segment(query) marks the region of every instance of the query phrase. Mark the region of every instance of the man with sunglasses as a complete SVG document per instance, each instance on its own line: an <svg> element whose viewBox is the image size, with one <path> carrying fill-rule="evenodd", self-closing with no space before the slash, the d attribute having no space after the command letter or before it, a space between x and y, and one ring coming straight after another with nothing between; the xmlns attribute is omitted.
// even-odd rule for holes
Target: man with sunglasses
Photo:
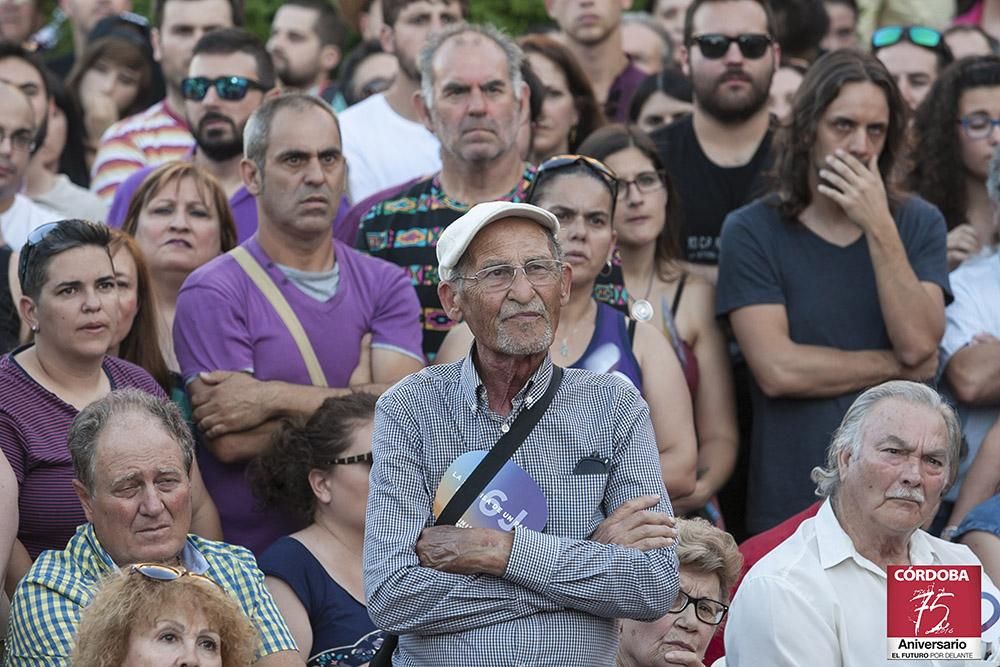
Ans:
<svg viewBox="0 0 1000 667"><path fill-rule="evenodd" d="M924 100L940 72L952 62L952 55L941 33L934 29L923 26L884 26L874 32L871 42L872 53L882 62L893 77L911 111L915 110Z"/></svg>

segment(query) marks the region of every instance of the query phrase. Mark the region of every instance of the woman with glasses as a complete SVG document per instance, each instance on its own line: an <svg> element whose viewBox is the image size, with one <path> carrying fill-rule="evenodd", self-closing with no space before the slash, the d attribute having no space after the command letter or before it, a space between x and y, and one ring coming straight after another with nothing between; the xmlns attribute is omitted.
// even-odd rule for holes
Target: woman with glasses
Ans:
<svg viewBox="0 0 1000 667"><path fill-rule="evenodd" d="M105 355L113 340L120 315L120 303L110 251L110 231L104 226L78 220L67 220L42 226L31 233L19 256L18 273L22 294L18 301L20 316L33 333L33 342L0 357L0 445L18 481L19 528L10 568L13 582L20 578L41 550L63 548L86 518L72 483L74 474L67 442L69 427L81 408L115 389L135 388L163 398L164 391L147 372L128 362ZM194 464L192 471L193 532L215 540L221 537L217 514Z"/></svg>
<svg viewBox="0 0 1000 667"><path fill-rule="evenodd" d="M631 620L622 621L621 638L617 667L646 667L673 665L688 667L702 667L706 650L714 634L727 615L730 592L741 572L743 559L732 536L700 519L677 519L678 537L676 551L679 563L680 591L670 611L661 619L648 623Z"/></svg>
<svg viewBox="0 0 1000 667"><path fill-rule="evenodd" d="M650 321L667 337L683 370L693 402L695 427L698 435L698 479L694 493L674 503L677 513L702 512L714 522L719 523L719 515L711 500L733 472L738 444L734 391L725 339L714 316L714 290L711 284L684 271L679 248L678 200L654 143L635 126L611 125L596 131L580 148L585 154L604 161L618 175L619 189L615 214L618 248L625 287L633 316Z"/></svg>
<svg viewBox="0 0 1000 667"><path fill-rule="evenodd" d="M381 645L384 634L376 628L367 614L362 576L362 548L371 458L371 442L376 396L362 393L327 399L309 419L284 423L273 439L272 448L253 462L249 472L253 493L268 506L284 509L309 526L277 540L258 558L268 588L288 625L309 667L367 664Z"/></svg>
<svg viewBox="0 0 1000 667"><path fill-rule="evenodd" d="M247 667L253 662L259 638L258 632L236 601L215 582L199 575L157 564L139 564L111 575L101 586L93 600L83 611L71 660L72 667L192 666L203 667Z"/></svg>
<svg viewBox="0 0 1000 667"><path fill-rule="evenodd" d="M553 213L560 221L559 241L565 262L572 266L572 285L568 303L562 307L550 352L553 362L559 365L624 376L638 388L648 403L659 450L663 480L672 500L691 494L695 483L696 444L690 397L681 369L666 340L654 327L627 317L624 313L594 298L595 281L609 272L617 235L613 221L619 181L605 164L584 156L568 155L554 157L540 165L528 201ZM468 326L460 325L450 331L435 361L442 363L457 360L466 354L472 341Z"/></svg>
<svg viewBox="0 0 1000 667"><path fill-rule="evenodd" d="M940 209L948 226L947 249L949 269L954 269L967 260L993 248L998 240L996 214L986 188L988 165L1000 138L1000 56L985 56L964 59L947 68L936 80L926 103L918 109L913 125L913 145L917 153L906 179L907 187Z"/></svg>

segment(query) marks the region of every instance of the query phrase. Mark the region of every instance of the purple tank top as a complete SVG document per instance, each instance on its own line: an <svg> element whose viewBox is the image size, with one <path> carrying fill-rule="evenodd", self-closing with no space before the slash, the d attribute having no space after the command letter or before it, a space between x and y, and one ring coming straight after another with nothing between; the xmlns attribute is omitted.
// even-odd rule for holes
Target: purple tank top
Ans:
<svg viewBox="0 0 1000 667"><path fill-rule="evenodd" d="M628 379L642 393L642 377L640 368L632 349L632 341L626 323L626 317L619 310L598 301L594 333L585 352L571 367L602 373L615 373Z"/></svg>

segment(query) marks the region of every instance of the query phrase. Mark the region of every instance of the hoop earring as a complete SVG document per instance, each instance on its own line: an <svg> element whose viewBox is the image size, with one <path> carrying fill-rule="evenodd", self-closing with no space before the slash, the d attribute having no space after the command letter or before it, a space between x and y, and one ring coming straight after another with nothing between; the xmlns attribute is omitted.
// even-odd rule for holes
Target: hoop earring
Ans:
<svg viewBox="0 0 1000 667"><path fill-rule="evenodd" d="M613 270L613 266L610 259L605 262L604 267L599 274L602 277L606 277L610 276Z"/></svg>

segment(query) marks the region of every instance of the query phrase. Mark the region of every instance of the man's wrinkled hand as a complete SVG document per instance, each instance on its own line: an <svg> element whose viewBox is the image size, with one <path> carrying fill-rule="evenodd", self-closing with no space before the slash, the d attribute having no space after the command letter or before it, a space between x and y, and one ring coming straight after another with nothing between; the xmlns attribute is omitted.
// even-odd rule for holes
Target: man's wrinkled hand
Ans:
<svg viewBox="0 0 1000 667"><path fill-rule="evenodd" d="M664 512L650 510L660 502L660 497L655 495L639 496L624 503L602 522L589 539L606 544L614 544L646 551L652 549L669 547L674 545L678 534L675 525L675 519Z"/></svg>
<svg viewBox="0 0 1000 667"><path fill-rule="evenodd" d="M513 543L513 534L496 530L481 528L461 528L453 526L431 526L423 530L415 545L415 550L422 566L456 574L476 574L483 573L501 577L505 572Z"/></svg>
<svg viewBox="0 0 1000 667"><path fill-rule="evenodd" d="M193 416L201 431L210 439L216 438L230 433L248 430L260 425L272 416L267 408L268 402L266 384L243 372L223 371L201 372L198 377L201 383L191 383L191 400L194 408Z"/></svg>

